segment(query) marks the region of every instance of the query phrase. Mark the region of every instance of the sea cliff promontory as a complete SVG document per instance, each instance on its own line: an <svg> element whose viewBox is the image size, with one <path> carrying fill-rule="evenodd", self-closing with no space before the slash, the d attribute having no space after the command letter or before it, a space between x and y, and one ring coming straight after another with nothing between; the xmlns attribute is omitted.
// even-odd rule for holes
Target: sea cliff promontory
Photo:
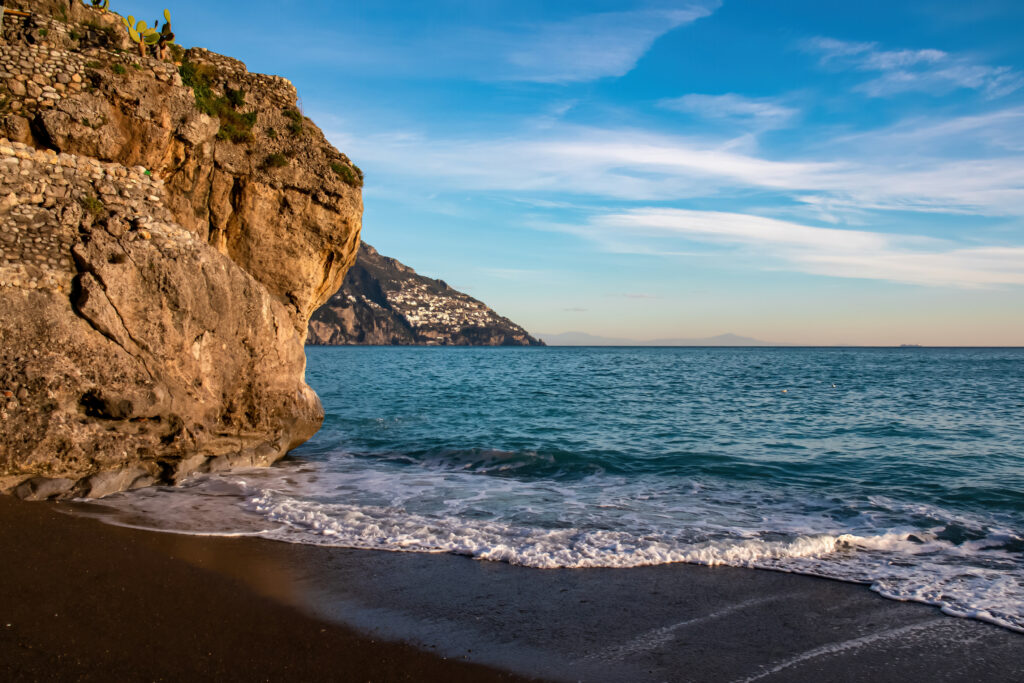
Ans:
<svg viewBox="0 0 1024 683"><path fill-rule="evenodd" d="M201 49L170 49L164 59L140 52L117 14L66 0L8 1L0 44L0 349L0 490L27 498L98 496L154 483L174 482L193 472L272 463L314 434L324 415L318 398L305 382L304 344L309 316L337 290L359 247L362 172L298 111L296 89L285 78L249 73L242 62Z"/></svg>
<svg viewBox="0 0 1024 683"><path fill-rule="evenodd" d="M397 260L381 254L364 242L359 248L357 258L345 277L342 286L310 319L307 343L314 345L380 345L539 346L543 344L519 325L497 313L482 302L454 289L444 281L423 276Z"/></svg>

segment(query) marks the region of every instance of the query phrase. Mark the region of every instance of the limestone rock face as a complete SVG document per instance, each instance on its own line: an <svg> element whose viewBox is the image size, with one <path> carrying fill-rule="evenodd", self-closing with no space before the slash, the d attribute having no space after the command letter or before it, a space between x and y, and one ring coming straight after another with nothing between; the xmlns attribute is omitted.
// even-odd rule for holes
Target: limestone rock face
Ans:
<svg viewBox="0 0 1024 683"><path fill-rule="evenodd" d="M0 490L31 498L105 494L151 483L176 481L189 472L239 465L268 465L314 434L323 418L319 400L305 382L303 345L309 316L338 288L358 249L361 220L361 174L297 109L295 88L283 78L248 73L239 61L194 48L184 55L185 63L201 74L207 112L174 64L137 54L112 12L103 14L74 2L6 3L34 14L27 19L5 19L0 55L0 95L11 103L0 114L0 208Z"/></svg>
<svg viewBox="0 0 1024 683"><path fill-rule="evenodd" d="M382 256L370 245L362 243L355 263L349 271L340 290L315 312L309 322L308 343L318 345L450 345L483 346L534 346L544 344L528 334L525 329L498 314L481 302L452 288L444 282L423 276L393 258Z"/></svg>

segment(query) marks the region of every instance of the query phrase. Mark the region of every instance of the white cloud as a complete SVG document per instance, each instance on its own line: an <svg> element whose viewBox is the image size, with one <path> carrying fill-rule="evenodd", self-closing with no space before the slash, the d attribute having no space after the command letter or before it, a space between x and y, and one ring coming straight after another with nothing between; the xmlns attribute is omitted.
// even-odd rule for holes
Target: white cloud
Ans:
<svg viewBox="0 0 1024 683"><path fill-rule="evenodd" d="M947 59L949 55L943 51L931 49L913 50L906 49L896 50L879 50L876 43L856 43L838 40L831 38L819 37L807 41L806 46L810 51L818 53L823 64L837 62L866 71L885 71L918 65L935 63Z"/></svg>
<svg viewBox="0 0 1024 683"><path fill-rule="evenodd" d="M880 76L861 84L857 89L873 97L884 97L907 92L920 92L942 95L961 88L976 90L991 98L1002 97L1024 87L1024 75L1009 67L980 64L965 56L957 55L934 49L910 49L888 50L879 48L878 43L857 43L819 37L805 42L805 48L809 51L818 54L822 65L868 72L881 72Z"/></svg>
<svg viewBox="0 0 1024 683"><path fill-rule="evenodd" d="M543 24L490 35L491 44L504 45L502 58L507 68L498 72L502 79L558 83L585 81L626 75L649 49L655 40L669 31L711 14L717 3L694 3L681 9L614 12L585 15L565 21Z"/></svg>
<svg viewBox="0 0 1024 683"><path fill-rule="evenodd" d="M965 248L927 237L818 227L747 214L658 208L644 208L594 217L585 226L564 226L565 231L594 240L609 249L608 234L623 242L639 242L642 249L645 239L663 245L666 238L679 240L681 247L695 243L718 245L740 252L751 262L766 267L837 277L882 280L920 285L972 288L1006 285L1024 285L1024 246L998 246Z"/></svg>
<svg viewBox="0 0 1024 683"><path fill-rule="evenodd" d="M867 148L873 154L879 155L890 154L905 158L911 149L926 150L929 155L936 156L966 149L976 154L985 152L1000 155L1024 151L1024 107L1012 107L980 114L948 118L915 117L903 120L885 128L839 137L833 141L833 146L845 146L863 151Z"/></svg>
<svg viewBox="0 0 1024 683"><path fill-rule="evenodd" d="M299 47L288 56L337 67L358 68L364 73L423 78L458 78L489 82L510 81L565 84L622 76L631 71L658 38L673 30L714 13L721 0L691 0L667 9L653 7L647 1L638 8L623 11L576 14L557 20L542 22L525 21L511 2L490 7L485 21L468 16L457 22L415 22L390 27L386 33L375 26L353 22L335 26L312 26L295 44ZM552 12L566 12L565 8L552 5Z"/></svg>
<svg viewBox="0 0 1024 683"><path fill-rule="evenodd" d="M751 98L731 93L720 95L690 94L675 98L663 100L660 104L664 107L674 110L697 115L705 118L747 123L757 128L774 128L783 127L790 123L799 112L795 109L784 105L776 98Z"/></svg>
<svg viewBox="0 0 1024 683"><path fill-rule="evenodd" d="M719 142L631 130L583 127L559 123L546 129L498 139L430 139L418 136L365 136L333 139L361 164L400 176L421 178L429 189L512 192L524 199L540 200L558 194L631 201L668 200L728 195L753 190L776 192L819 208L827 204L833 212L848 208L1012 216L1024 216L1024 157L1020 153L1021 133L1013 131L1019 116L1011 111L987 115L1000 120L1004 136L993 138L982 122L957 119L922 123L918 134L909 126L838 139L819 148L820 159L775 160L736 147L733 139ZM921 140L931 126L933 139L942 136L942 129L962 131L955 138L973 158L959 158Z"/></svg>

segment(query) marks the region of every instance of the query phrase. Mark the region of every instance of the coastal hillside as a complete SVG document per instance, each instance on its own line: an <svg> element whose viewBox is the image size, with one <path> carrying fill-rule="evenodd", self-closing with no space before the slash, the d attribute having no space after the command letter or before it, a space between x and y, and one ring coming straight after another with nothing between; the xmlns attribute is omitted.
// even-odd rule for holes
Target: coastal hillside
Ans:
<svg viewBox="0 0 1024 683"><path fill-rule="evenodd" d="M147 46L134 41L119 14L64 0L7 0L0 51L0 411L0 490L28 498L98 496L154 483L175 482L192 472L272 463L317 432L324 416L319 399L304 380L307 319L339 287L357 252L361 223L361 171L298 111L296 88L282 77L249 73L242 62L201 49L184 50L165 39ZM179 38L187 36L188 26L173 27Z"/></svg>
<svg viewBox="0 0 1024 683"><path fill-rule="evenodd" d="M340 289L310 319L307 343L318 345L451 345L530 346L543 344L519 326L496 313L481 302L452 288L445 282L420 275L395 259L380 255L374 248L364 243L360 247L355 263L349 271Z"/></svg>

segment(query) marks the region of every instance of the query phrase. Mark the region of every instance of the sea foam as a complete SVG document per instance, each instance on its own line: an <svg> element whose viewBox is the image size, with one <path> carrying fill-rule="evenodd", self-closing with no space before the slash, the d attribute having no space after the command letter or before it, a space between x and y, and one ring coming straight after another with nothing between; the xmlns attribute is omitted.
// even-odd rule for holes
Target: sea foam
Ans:
<svg viewBox="0 0 1024 683"><path fill-rule="evenodd" d="M273 468L201 477L177 487L132 492L93 504L114 522L189 533L249 534L296 543L415 552L447 553L544 569L695 563L795 572L866 584L888 598L933 604L945 612L1024 631L1024 432L1019 417L1024 400L1024 350L715 349L311 349L307 377L322 397L327 415L321 432L297 452L298 459Z"/></svg>

